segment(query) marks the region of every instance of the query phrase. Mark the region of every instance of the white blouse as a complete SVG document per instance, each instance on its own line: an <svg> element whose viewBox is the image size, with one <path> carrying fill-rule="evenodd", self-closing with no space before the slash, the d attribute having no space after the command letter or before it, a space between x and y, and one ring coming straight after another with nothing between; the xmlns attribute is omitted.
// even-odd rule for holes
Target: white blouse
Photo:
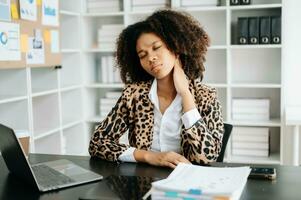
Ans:
<svg viewBox="0 0 301 200"><path fill-rule="evenodd" d="M182 97L178 94L169 106L165 111L163 115L160 111L158 95L157 94L157 81L158 80L154 79L149 93L149 97L151 101L154 105L154 122L153 139L151 147L151 151L161 152L172 151L179 153L180 151L180 144L181 136L180 138L181 128L184 123L185 129L189 128L201 118L197 108L195 108L187 112L182 115ZM118 157L119 160L125 162L136 162L134 156L134 152L136 148L130 147Z"/></svg>

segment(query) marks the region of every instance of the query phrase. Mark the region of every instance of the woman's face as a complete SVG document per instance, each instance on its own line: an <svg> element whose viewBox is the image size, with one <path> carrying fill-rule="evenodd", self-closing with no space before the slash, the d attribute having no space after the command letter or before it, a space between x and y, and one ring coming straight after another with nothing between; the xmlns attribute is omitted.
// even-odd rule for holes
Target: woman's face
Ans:
<svg viewBox="0 0 301 200"><path fill-rule="evenodd" d="M175 54L168 50L165 43L155 34L153 33L144 33L137 39L136 50L141 64L144 69L145 70L151 75L157 79L161 79L167 76L172 70L174 66L176 57Z"/></svg>

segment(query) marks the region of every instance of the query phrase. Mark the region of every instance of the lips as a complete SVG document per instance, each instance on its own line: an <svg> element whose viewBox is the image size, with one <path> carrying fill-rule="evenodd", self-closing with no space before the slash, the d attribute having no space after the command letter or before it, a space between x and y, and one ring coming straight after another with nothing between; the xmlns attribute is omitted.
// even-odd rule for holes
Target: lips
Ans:
<svg viewBox="0 0 301 200"><path fill-rule="evenodd" d="M151 71L155 71L154 72L158 70L162 65L160 64L155 65L151 66Z"/></svg>

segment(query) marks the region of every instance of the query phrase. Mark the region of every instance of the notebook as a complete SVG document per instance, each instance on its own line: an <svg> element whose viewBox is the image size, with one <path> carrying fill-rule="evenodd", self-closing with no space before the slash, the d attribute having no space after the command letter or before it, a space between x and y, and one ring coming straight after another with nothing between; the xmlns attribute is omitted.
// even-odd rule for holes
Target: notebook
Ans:
<svg viewBox="0 0 301 200"><path fill-rule="evenodd" d="M42 192L54 190L86 183L103 179L103 176L81 167L68 160L62 159L43 163L39 163L35 165L31 165L26 158L23 150L13 130L10 128L0 124L0 150L3 158L10 172L25 181L33 187Z"/></svg>
<svg viewBox="0 0 301 200"><path fill-rule="evenodd" d="M152 183L152 189L151 191L152 199L171 199L175 198L180 199L185 199L189 198L196 199L228 199L235 200L240 198L241 194L246 183L251 170L250 167L207 167L188 164L180 163L168 177L168 178L158 181Z"/></svg>

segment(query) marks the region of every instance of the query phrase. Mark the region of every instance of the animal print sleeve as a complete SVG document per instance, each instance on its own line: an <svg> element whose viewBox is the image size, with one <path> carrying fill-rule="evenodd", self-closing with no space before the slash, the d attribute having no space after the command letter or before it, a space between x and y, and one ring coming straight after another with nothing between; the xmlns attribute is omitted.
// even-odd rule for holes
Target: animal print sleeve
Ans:
<svg viewBox="0 0 301 200"><path fill-rule="evenodd" d="M130 91L128 86L123 91L121 96L106 118L102 121L95 131L90 141L89 148L89 152L92 157L97 157L111 161L117 161L119 156L126 150L129 148L129 145L121 144L119 143L119 139L128 129L129 120L128 117L128 109L126 96L128 96Z"/></svg>
<svg viewBox="0 0 301 200"><path fill-rule="evenodd" d="M220 103L217 99L215 89L211 89L211 90L208 96L209 99L207 101L203 101L199 104L205 104L203 105L198 105L202 118L197 121L193 126L189 128L184 130L182 134L182 145L181 143L183 154L187 158L192 162L201 164L216 161L221 149L222 140L224 129Z"/></svg>

